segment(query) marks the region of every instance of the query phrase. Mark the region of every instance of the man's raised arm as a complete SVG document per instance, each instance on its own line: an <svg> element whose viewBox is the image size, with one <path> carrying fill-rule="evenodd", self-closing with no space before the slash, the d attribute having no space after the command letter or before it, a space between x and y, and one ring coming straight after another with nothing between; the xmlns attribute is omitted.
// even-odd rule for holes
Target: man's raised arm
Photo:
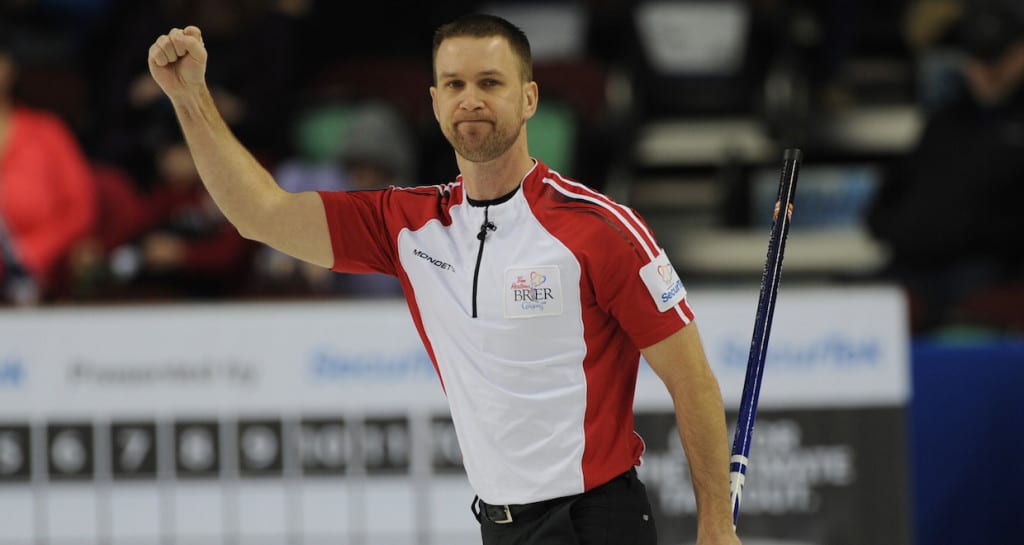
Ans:
<svg viewBox="0 0 1024 545"><path fill-rule="evenodd" d="M203 43L200 29L190 25L183 30L176 28L158 38L150 48L148 62L151 75L171 101L192 156L205 187L221 210L242 236L262 242L294 257L325 267L333 265L333 254L323 204L316 192L291 193L282 189L267 171L234 136L218 111L205 80L208 53Z"/></svg>

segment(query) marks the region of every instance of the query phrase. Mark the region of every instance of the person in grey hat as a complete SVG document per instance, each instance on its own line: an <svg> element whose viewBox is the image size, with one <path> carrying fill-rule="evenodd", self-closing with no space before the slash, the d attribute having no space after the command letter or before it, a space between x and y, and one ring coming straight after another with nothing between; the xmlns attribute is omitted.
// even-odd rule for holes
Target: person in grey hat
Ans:
<svg viewBox="0 0 1024 545"><path fill-rule="evenodd" d="M354 118L339 154L339 159L347 174L353 189L381 189L391 185L410 186L416 167L416 144L412 130L396 108L387 103L372 101L358 106L353 114Z"/></svg>

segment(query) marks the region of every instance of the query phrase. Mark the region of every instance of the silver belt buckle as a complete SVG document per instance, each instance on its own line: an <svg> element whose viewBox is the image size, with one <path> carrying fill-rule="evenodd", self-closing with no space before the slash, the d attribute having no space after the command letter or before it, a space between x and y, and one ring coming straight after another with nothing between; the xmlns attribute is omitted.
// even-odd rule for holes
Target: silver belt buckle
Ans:
<svg viewBox="0 0 1024 545"><path fill-rule="evenodd" d="M513 519L508 505L499 506L503 508L505 517L503 520L493 520L491 521L497 524L505 524L512 523Z"/></svg>

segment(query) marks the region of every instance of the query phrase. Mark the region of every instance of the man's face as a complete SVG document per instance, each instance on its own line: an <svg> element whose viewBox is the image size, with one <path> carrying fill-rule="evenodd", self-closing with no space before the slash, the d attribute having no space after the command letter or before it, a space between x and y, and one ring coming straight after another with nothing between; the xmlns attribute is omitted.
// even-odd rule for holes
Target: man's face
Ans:
<svg viewBox="0 0 1024 545"><path fill-rule="evenodd" d="M965 67L965 74L968 85L976 100L983 105L990 106L998 105L1015 92L1024 82L1024 39L1013 45L1002 55L996 59L984 62L974 59L969 59Z"/></svg>
<svg viewBox="0 0 1024 545"><path fill-rule="evenodd" d="M474 162L486 162L499 157L515 143L521 132L525 121L535 113L537 96L535 83L522 81L519 62L505 39L498 37L476 38L470 36L446 39L438 49L435 59L435 74L437 85L430 90L435 115L446 138L461 157Z"/></svg>

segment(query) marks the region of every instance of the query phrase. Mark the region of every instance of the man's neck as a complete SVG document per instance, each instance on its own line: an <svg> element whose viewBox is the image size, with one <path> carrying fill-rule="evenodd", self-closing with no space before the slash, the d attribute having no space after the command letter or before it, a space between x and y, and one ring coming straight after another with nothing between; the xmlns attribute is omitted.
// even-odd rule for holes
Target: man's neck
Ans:
<svg viewBox="0 0 1024 545"><path fill-rule="evenodd" d="M529 171L534 167L534 160L530 158L528 154L508 154L485 163L471 162L457 155L457 160L461 173L466 194L471 200L486 201L496 199L506 195L515 190Z"/></svg>

